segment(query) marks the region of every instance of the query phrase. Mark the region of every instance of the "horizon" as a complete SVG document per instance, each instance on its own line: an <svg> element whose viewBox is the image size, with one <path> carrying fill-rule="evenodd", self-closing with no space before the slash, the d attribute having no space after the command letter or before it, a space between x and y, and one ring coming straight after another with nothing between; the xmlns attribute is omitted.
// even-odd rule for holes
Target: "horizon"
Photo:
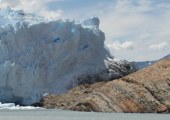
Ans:
<svg viewBox="0 0 170 120"><path fill-rule="evenodd" d="M36 12L39 14L48 18L52 17L58 19L62 18L66 18L78 20L82 20L90 17L95 16L99 17L100 21L100 29L104 32L106 37L105 42L106 45L109 49L112 55L116 58L121 59L125 59L129 61L139 61L156 60L161 58L169 54L170 48L170 21L170 1L166 0L141 0L137 1L133 0L88 0L85 1L81 0L42 0L44 1L38 0L0 0L0 9L8 6L14 9L22 9L27 12ZM35 6L33 11L32 6Z"/></svg>

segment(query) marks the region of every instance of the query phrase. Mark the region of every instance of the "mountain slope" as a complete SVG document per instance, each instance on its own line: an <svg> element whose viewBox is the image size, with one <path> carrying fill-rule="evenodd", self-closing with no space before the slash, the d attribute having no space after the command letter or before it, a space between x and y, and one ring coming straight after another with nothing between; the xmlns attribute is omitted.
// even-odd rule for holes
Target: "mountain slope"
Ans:
<svg viewBox="0 0 170 120"><path fill-rule="evenodd" d="M161 60L170 58L170 54L167 55L160 59Z"/></svg>
<svg viewBox="0 0 170 120"><path fill-rule="evenodd" d="M108 82L103 82L97 83L90 85L84 84L86 85L81 85L71 90L67 94L57 95L51 95L44 97L41 102L41 105L46 108L57 108L75 110L82 111L86 111L109 112L166 112L170 111L170 59L166 59L158 62L147 68L143 69L119 79Z"/></svg>
<svg viewBox="0 0 170 120"><path fill-rule="evenodd" d="M143 62L134 62L134 64L138 70L145 68L155 63L157 61L145 61Z"/></svg>
<svg viewBox="0 0 170 120"><path fill-rule="evenodd" d="M139 70L147 67L151 65L160 60L161 60L165 59L170 58L170 54L167 55L162 58L158 60L152 61L146 61L138 62L134 62L134 66L135 65L138 70L139 68Z"/></svg>

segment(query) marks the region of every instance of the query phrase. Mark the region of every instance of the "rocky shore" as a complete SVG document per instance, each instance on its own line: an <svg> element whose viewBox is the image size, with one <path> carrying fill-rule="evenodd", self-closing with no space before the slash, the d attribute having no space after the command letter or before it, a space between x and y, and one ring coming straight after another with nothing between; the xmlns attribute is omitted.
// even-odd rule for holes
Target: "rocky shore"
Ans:
<svg viewBox="0 0 170 120"><path fill-rule="evenodd" d="M78 111L84 111L107 112L119 112L132 113L130 112L137 113L168 113L170 110L170 59L166 59L158 62L147 68L143 69L119 79L107 82L100 82L92 84L84 84L72 89L66 94L54 95L49 95L44 97L39 104L43 107L52 109L53 108L64 109Z"/></svg>

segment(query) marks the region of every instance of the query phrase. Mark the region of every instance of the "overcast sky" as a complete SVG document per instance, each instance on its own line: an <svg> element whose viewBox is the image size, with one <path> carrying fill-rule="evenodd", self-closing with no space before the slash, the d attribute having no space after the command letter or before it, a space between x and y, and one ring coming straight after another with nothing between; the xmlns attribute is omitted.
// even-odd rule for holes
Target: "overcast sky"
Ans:
<svg viewBox="0 0 170 120"><path fill-rule="evenodd" d="M105 32L106 38L105 44L109 47L111 52L116 58L125 59L132 61L154 60L162 57L170 53L170 0L0 0L0 7L2 8L6 6L9 6L16 9L23 9L29 12L35 11L42 15L47 17L62 18L68 18L72 19L81 20L90 17L95 16L99 17L101 22L100 29Z"/></svg>

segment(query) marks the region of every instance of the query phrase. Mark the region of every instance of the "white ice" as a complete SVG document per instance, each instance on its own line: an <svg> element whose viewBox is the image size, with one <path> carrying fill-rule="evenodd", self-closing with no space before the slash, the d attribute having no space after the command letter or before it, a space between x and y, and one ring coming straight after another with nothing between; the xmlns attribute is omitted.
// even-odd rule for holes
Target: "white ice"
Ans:
<svg viewBox="0 0 170 120"><path fill-rule="evenodd" d="M40 107L26 106L22 106L16 105L13 103L6 103L2 104L0 101L0 110L31 110L35 109L33 110L38 109L44 109Z"/></svg>

